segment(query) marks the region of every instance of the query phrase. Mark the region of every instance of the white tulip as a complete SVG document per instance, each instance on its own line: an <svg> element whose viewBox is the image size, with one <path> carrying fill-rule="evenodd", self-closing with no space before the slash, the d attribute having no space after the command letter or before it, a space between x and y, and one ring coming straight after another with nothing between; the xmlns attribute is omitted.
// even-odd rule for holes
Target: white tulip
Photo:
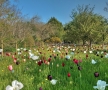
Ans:
<svg viewBox="0 0 108 90"><path fill-rule="evenodd" d="M83 52L86 53L86 51Z"/></svg>
<svg viewBox="0 0 108 90"><path fill-rule="evenodd" d="M53 79L50 81L54 86L57 82L57 80Z"/></svg>
<svg viewBox="0 0 108 90"><path fill-rule="evenodd" d="M89 53L94 53L91 51L89 51Z"/></svg>
<svg viewBox="0 0 108 90"><path fill-rule="evenodd" d="M12 80L12 86L8 85L6 88L6 90L19 90L23 88L24 87L22 83L17 81L18 80L14 80L13 82Z"/></svg>
<svg viewBox="0 0 108 90"><path fill-rule="evenodd" d="M105 90L105 87L108 86L108 84L105 83L107 82L100 80L97 81L97 86L93 86L94 89L103 90Z"/></svg>
<svg viewBox="0 0 108 90"><path fill-rule="evenodd" d="M92 62L90 63L95 64L98 63L96 61L92 59Z"/></svg>
<svg viewBox="0 0 108 90"><path fill-rule="evenodd" d="M39 56L33 56L31 57L34 61L35 60L39 59Z"/></svg>

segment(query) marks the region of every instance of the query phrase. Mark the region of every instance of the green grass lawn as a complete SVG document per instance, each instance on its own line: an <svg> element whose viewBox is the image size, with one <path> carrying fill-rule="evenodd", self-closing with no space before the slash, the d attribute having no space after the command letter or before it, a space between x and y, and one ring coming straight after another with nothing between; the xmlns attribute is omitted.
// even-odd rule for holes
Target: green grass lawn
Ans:
<svg viewBox="0 0 108 90"><path fill-rule="evenodd" d="M1 55L0 60L0 90L5 90L6 86L8 85L12 85L12 81L15 80L17 80L23 84L25 86L21 89L24 90L41 90L40 87L44 90L94 90L93 86L95 86L97 85L97 81L100 80L106 81L107 84L108 82L108 58L105 58L105 54L103 52L102 56L103 56L101 59L101 54L99 53L98 55L94 53L97 51L97 50L93 51L93 53L88 53L90 52L84 53L83 54L84 49L77 49L72 55L72 49L71 47L67 48L68 47L62 47L58 49L55 47L49 47L51 48L45 47L40 47L32 49L32 53L35 55L39 56L39 59L37 60L33 60L30 58L29 57L28 51L19 50L21 51L21 54L19 56L17 53L15 56L13 51L10 56L6 56L6 54L2 57ZM53 80L54 79L58 81L57 82L54 86L48 79L48 75L51 75ZM17 63L14 63L13 60L12 56L13 54L17 59ZM9 64L13 66L13 70L11 72L8 68ZM97 62L96 64L92 64L91 62L93 58ZM79 61L77 65L75 62L74 64L73 59L77 59ZM95 71L99 73L99 76L97 77L94 76ZM70 59L66 59L66 55L70 55ZM51 61L49 63L49 59L50 57ZM108 90L108 88L107 86L105 90ZM41 60L41 63L38 62ZM80 70L77 68L80 67ZM58 51L56 50L60 50L60 52ZM98 50L100 53L101 51Z"/></svg>

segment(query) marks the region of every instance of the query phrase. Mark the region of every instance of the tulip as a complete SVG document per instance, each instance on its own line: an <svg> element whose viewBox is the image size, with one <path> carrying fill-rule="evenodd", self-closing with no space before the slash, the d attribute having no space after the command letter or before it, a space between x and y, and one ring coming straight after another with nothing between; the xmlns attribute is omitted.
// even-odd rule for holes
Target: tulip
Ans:
<svg viewBox="0 0 108 90"><path fill-rule="evenodd" d="M14 63L16 63L16 60L14 60Z"/></svg>
<svg viewBox="0 0 108 90"><path fill-rule="evenodd" d="M72 57L69 55L67 55L65 56L66 60L68 60Z"/></svg>
<svg viewBox="0 0 108 90"><path fill-rule="evenodd" d="M86 54L86 58L88 58L88 54Z"/></svg>
<svg viewBox="0 0 108 90"><path fill-rule="evenodd" d="M51 60L51 58L48 58L49 63Z"/></svg>
<svg viewBox="0 0 108 90"><path fill-rule="evenodd" d="M10 56L11 54L10 53L6 53L6 56Z"/></svg>
<svg viewBox="0 0 108 90"><path fill-rule="evenodd" d="M23 59L23 62L26 62L26 59Z"/></svg>
<svg viewBox="0 0 108 90"><path fill-rule="evenodd" d="M69 73L66 75L69 77L72 75Z"/></svg>
<svg viewBox="0 0 108 90"><path fill-rule="evenodd" d="M52 85L55 85L57 82L57 80L53 79L50 81Z"/></svg>
<svg viewBox="0 0 108 90"><path fill-rule="evenodd" d="M83 52L86 53L86 51Z"/></svg>
<svg viewBox="0 0 108 90"><path fill-rule="evenodd" d="M105 83L107 82L100 80L97 81L97 86L93 86L94 89L103 90L105 90L105 87L108 86L108 84Z"/></svg>
<svg viewBox="0 0 108 90"><path fill-rule="evenodd" d="M41 69L39 69L39 72L41 72Z"/></svg>
<svg viewBox="0 0 108 90"><path fill-rule="evenodd" d="M78 64L78 60L74 59L73 60L75 64Z"/></svg>
<svg viewBox="0 0 108 90"><path fill-rule="evenodd" d="M59 67L59 64L57 64L57 67Z"/></svg>
<svg viewBox="0 0 108 90"><path fill-rule="evenodd" d="M78 66L78 70L81 70L82 69L81 66Z"/></svg>
<svg viewBox="0 0 108 90"><path fill-rule="evenodd" d="M46 60L44 60L44 63L46 63Z"/></svg>
<svg viewBox="0 0 108 90"><path fill-rule="evenodd" d="M13 60L15 57L13 54L12 56Z"/></svg>
<svg viewBox="0 0 108 90"><path fill-rule="evenodd" d="M8 85L5 90L21 90L24 86L22 83L16 80L15 80L13 81L12 82L12 86Z"/></svg>
<svg viewBox="0 0 108 90"><path fill-rule="evenodd" d="M40 67L42 63L39 61L38 64Z"/></svg>
<svg viewBox="0 0 108 90"><path fill-rule="evenodd" d="M18 61L17 60L16 65L19 65L21 63Z"/></svg>
<svg viewBox="0 0 108 90"><path fill-rule="evenodd" d="M50 75L47 76L48 80L52 80L52 76Z"/></svg>
<svg viewBox="0 0 108 90"><path fill-rule="evenodd" d="M96 61L92 59L91 63L94 64L98 63Z"/></svg>
<svg viewBox="0 0 108 90"><path fill-rule="evenodd" d="M97 56L99 56L98 53Z"/></svg>
<svg viewBox="0 0 108 90"><path fill-rule="evenodd" d="M103 58L103 55L101 55L101 58Z"/></svg>
<svg viewBox="0 0 108 90"><path fill-rule="evenodd" d="M97 72L95 72L94 75L95 77L99 77L99 73Z"/></svg>
<svg viewBox="0 0 108 90"><path fill-rule="evenodd" d="M12 65L9 65L8 68L11 72L13 69Z"/></svg>

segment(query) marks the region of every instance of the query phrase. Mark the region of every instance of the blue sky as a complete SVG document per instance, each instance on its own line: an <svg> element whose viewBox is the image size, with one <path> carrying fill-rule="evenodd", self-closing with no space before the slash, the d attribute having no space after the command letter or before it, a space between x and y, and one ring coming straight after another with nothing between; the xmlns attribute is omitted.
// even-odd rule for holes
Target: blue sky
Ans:
<svg viewBox="0 0 108 90"><path fill-rule="evenodd" d="M72 21L71 20L70 16L73 9L77 9L75 8L79 5L86 5L90 4L91 8L92 7L95 5L94 13L96 13L106 17L107 19L108 17L108 12L106 12L103 10L106 5L106 2L108 2L107 0L17 0L17 2L15 3L17 6L21 11L23 15L27 15L28 18L30 18L36 15L38 15L41 19L41 21L46 22L52 17L56 17L58 20L64 24L70 22L68 21Z"/></svg>

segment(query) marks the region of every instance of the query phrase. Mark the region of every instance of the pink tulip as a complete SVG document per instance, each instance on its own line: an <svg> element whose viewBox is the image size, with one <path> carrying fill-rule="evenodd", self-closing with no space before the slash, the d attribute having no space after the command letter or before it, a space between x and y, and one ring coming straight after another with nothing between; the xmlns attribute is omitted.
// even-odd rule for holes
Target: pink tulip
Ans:
<svg viewBox="0 0 108 90"><path fill-rule="evenodd" d="M15 57L13 54L12 56L13 60Z"/></svg>
<svg viewBox="0 0 108 90"><path fill-rule="evenodd" d="M11 72L13 69L12 65L9 65L8 68Z"/></svg>
<svg viewBox="0 0 108 90"><path fill-rule="evenodd" d="M14 63L16 63L16 60L14 58Z"/></svg>

